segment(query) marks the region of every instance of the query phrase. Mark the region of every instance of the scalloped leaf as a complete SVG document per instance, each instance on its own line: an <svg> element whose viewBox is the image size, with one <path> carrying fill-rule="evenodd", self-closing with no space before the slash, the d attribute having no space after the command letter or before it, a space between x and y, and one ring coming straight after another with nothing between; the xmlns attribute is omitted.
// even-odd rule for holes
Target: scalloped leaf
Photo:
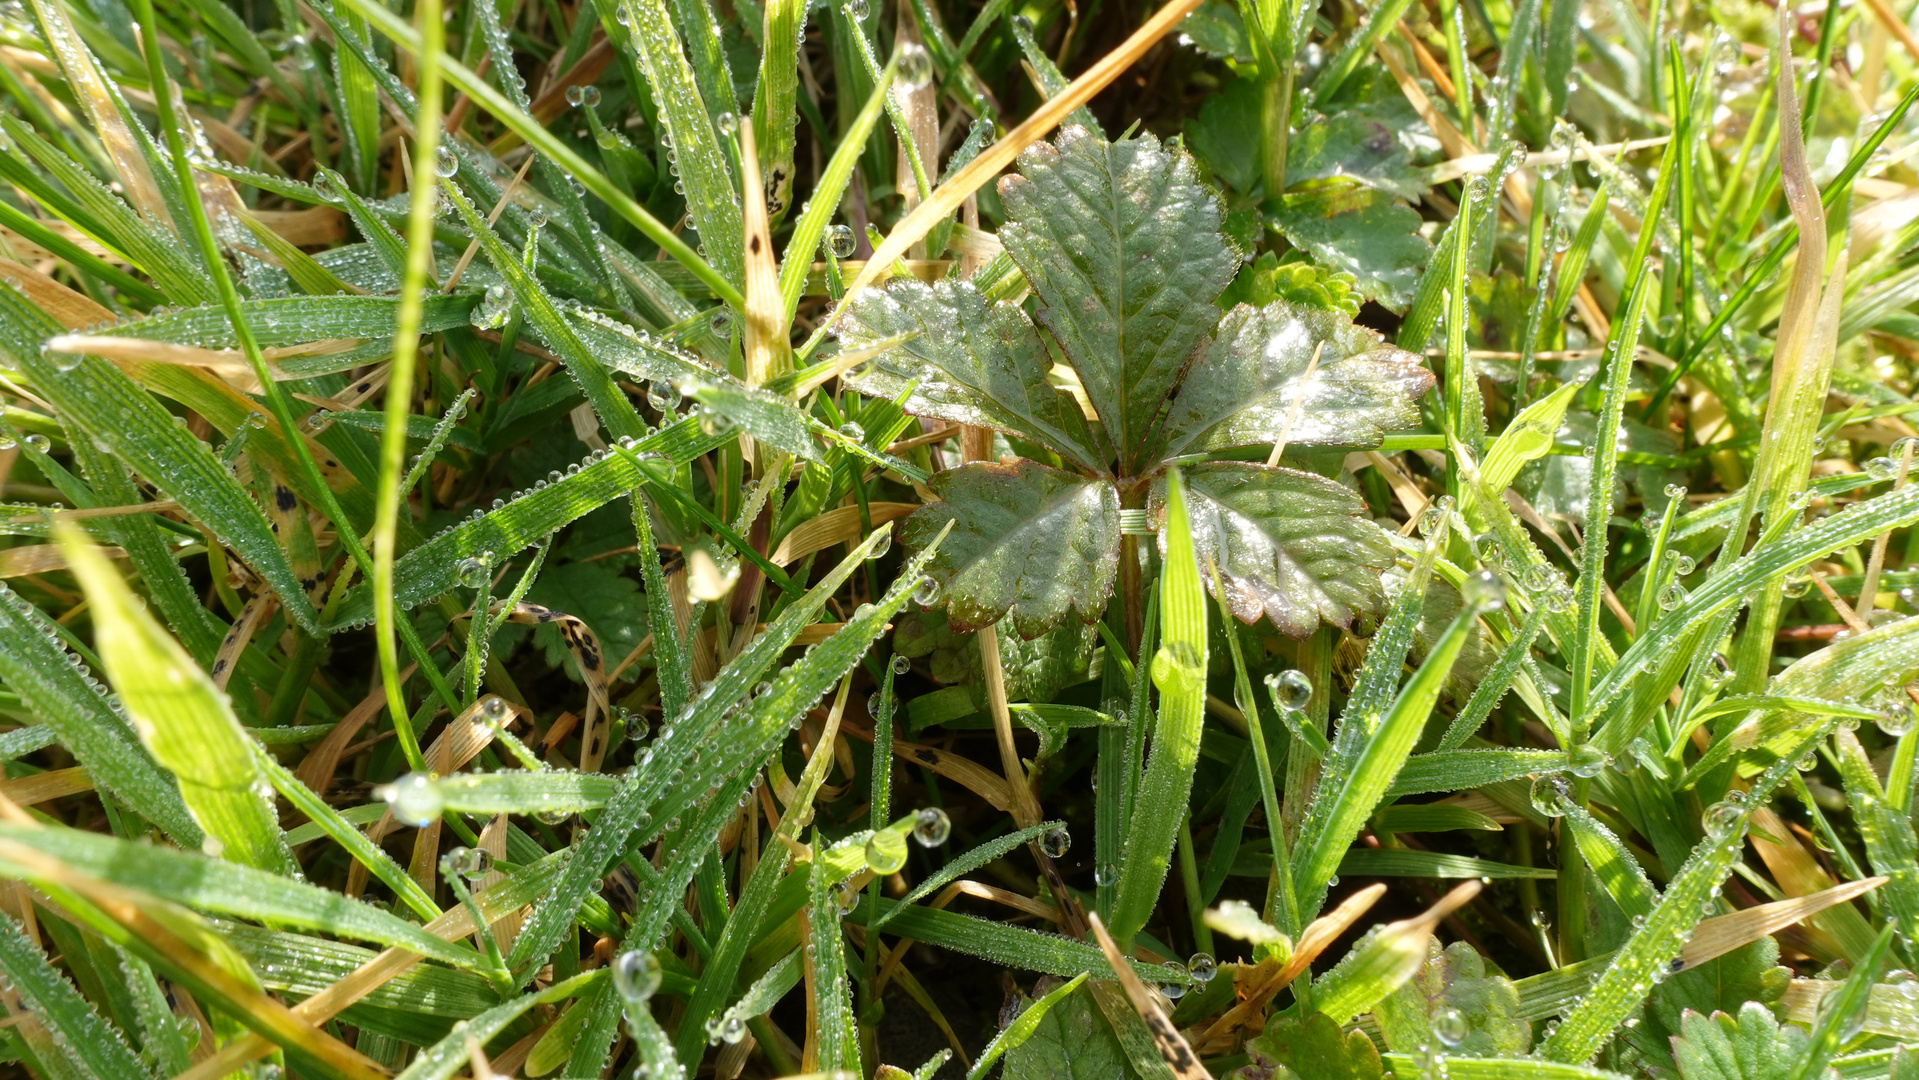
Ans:
<svg viewBox="0 0 1919 1080"><path fill-rule="evenodd" d="M1278 301L1257 309L1242 305L1228 312L1187 373L1167 420L1169 454L1275 442L1283 437L1294 443L1378 447L1387 431L1413 426L1420 420L1416 400L1434 385L1434 378L1415 355L1388 345L1378 333L1355 325L1340 313ZM1309 380L1305 377L1317 351L1320 359Z"/></svg>
<svg viewBox="0 0 1919 1080"><path fill-rule="evenodd" d="M1375 1005L1374 1014L1390 1049L1409 1053L1431 1043L1434 1017L1443 1009L1455 1009L1468 1023L1468 1034L1449 1052L1472 1057L1507 1057L1525 1054L1531 1044L1530 1023L1515 1017L1520 1001L1513 983L1500 973L1487 973L1485 961L1469 943L1458 941L1442 949L1437 938L1429 938L1429 959L1413 978Z"/></svg>
<svg viewBox="0 0 1919 1080"><path fill-rule="evenodd" d="M1681 1034L1672 1040L1674 1061L1683 1080L1783 1080L1793 1074L1797 1062L1805 1055L1809 1038L1805 1031L1792 1025L1781 1026L1763 1004L1749 1001L1740 1007L1736 1017L1717 1011L1709 1017L1689 1010L1681 1021Z"/></svg>
<svg viewBox="0 0 1919 1080"><path fill-rule="evenodd" d="M1130 1080L1136 1075L1109 1024L1094 1003L1090 992L1082 989L1067 996L1045 1013L1028 1039L1007 1051L1003 1068L1005 1080ZM1057 978L1048 976L1033 987L1035 996L1042 994L1042 988L1057 984ZM1022 1006L1027 1007L1026 999L1022 994Z"/></svg>
<svg viewBox="0 0 1919 1080"><path fill-rule="evenodd" d="M1424 197L1427 186L1418 171L1412 167L1408 153L1387 123L1360 110L1341 110L1332 115L1314 116L1292 133L1288 146L1288 185L1319 179L1349 177L1367 186L1414 202Z"/></svg>
<svg viewBox="0 0 1919 1080"><path fill-rule="evenodd" d="M1282 1015L1271 1018L1263 1034L1248 1041L1245 1048L1251 1062L1233 1074L1243 1080L1270 1080L1294 1076L1316 1080L1379 1080L1385 1071L1378 1050L1363 1031L1343 1032L1338 1024L1322 1013L1314 1012L1302 1020Z"/></svg>
<svg viewBox="0 0 1919 1080"><path fill-rule="evenodd" d="M1419 235L1420 215L1382 190L1370 189L1347 177L1306 182L1303 190L1289 191L1278 203L1269 221L1291 244L1309 253L1318 264L1354 275L1358 295L1399 313L1412 301L1414 288L1432 256L1432 247Z"/></svg>
<svg viewBox="0 0 1919 1080"><path fill-rule="evenodd" d="M1379 576L1393 560L1392 546L1381 529L1367 517L1360 496L1329 479L1295 470L1221 460L1185 469L1194 540L1201 558L1217 562L1234 616L1249 624L1266 615L1281 632L1300 638L1312 632L1322 619L1347 628L1356 617L1378 614L1385 604ZM1153 487L1148 510L1157 519L1164 519L1164 479Z"/></svg>
<svg viewBox="0 0 1919 1080"><path fill-rule="evenodd" d="M950 520L955 526L927 570L940 583L954 630L974 631L1010 615L1013 628L1029 639L1056 627L1071 612L1089 624L1101 615L1112 593L1119 549L1118 494L1109 481L1081 477L1021 459L1010 464L978 462L934 475L928 485L941 501L927 505L908 517L901 534L906 545L917 549L932 541Z"/></svg>
<svg viewBox="0 0 1919 1080"><path fill-rule="evenodd" d="M857 392L895 401L912 386L904 407L908 413L996 429L1046 446L1094 473L1105 472L1109 455L1098 451L1095 437L1074 400L1047 383L1052 362L1031 321L1016 305L987 301L970 282L947 279L930 286L916 280L897 280L884 289L866 290L856 298L837 330L843 348L858 349L914 331L920 335L875 356L870 362L843 377Z"/></svg>
<svg viewBox="0 0 1919 1080"><path fill-rule="evenodd" d="M1063 130L1056 145L1037 144L1022 153L1022 175L1003 178L998 188L1009 219L998 236L1044 304L1036 319L1051 332L1076 372L1120 457L1124 471L1135 472L1153 450L1155 420L1192 353L1219 318L1212 302L1234 276L1239 259L1219 232L1221 216L1216 199L1201 185L1191 156L1164 150L1152 135L1110 144L1077 127Z"/></svg>

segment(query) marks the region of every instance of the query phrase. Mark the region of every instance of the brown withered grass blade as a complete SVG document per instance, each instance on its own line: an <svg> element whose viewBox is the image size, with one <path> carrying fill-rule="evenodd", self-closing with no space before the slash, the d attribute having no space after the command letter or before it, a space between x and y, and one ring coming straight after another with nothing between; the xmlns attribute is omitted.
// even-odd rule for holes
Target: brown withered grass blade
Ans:
<svg viewBox="0 0 1919 1080"><path fill-rule="evenodd" d="M1697 926L1681 956L1685 968L1691 968L1805 919L1833 906L1861 896L1890 879L1878 876L1845 883L1813 894L1759 905L1729 914L1704 920Z"/></svg>
<svg viewBox="0 0 1919 1080"><path fill-rule="evenodd" d="M747 384L757 386L792 369L792 352L785 305L779 287L778 277L752 122L739 124L744 245L744 293L745 303L743 337Z"/></svg>
<svg viewBox="0 0 1919 1080"><path fill-rule="evenodd" d="M1147 1028L1162 1058L1180 1080L1211 1080L1211 1076L1185 1039L1175 1027L1121 953L1096 912L1089 912L1086 917L1102 951L1105 955L1123 992Z"/></svg>

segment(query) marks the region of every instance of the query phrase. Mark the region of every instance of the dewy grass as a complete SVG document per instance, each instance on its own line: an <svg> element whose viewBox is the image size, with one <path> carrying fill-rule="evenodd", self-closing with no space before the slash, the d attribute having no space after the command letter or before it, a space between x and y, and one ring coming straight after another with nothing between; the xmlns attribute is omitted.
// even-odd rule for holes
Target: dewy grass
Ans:
<svg viewBox="0 0 1919 1080"><path fill-rule="evenodd" d="M1918 292L1913 38L1879 0L1799 19L1759 4L1170 2L1151 11L1056 2L606 0L509 6L30 0L0 10L0 579L0 1063L26 1077L986 1077L1816 1078L1907 1077L1919 1052L1919 845L1911 815L1919 736Z"/></svg>

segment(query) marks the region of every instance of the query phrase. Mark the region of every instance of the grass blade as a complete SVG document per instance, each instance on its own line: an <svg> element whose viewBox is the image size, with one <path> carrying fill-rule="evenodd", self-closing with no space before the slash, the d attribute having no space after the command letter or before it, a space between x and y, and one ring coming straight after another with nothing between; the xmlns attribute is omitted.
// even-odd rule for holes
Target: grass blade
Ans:
<svg viewBox="0 0 1919 1080"><path fill-rule="evenodd" d="M1317 910L1341 858L1393 781L1425 725L1446 678L1470 634L1476 631L1479 613L1476 605L1469 602L1445 631L1384 716L1375 723L1364 719L1344 720L1296 841L1290 870L1302 912Z"/></svg>
<svg viewBox="0 0 1919 1080"><path fill-rule="evenodd" d="M1115 941L1129 944L1147 921L1163 886L1192 783L1203 716L1208 645L1206 600L1189 523L1184 482L1176 469L1168 477L1165 528L1165 565L1160 584L1161 644L1152 659L1152 677L1160 695L1150 753L1131 820L1110 930Z"/></svg>
<svg viewBox="0 0 1919 1080"><path fill-rule="evenodd" d="M96 640L109 676L124 701L132 723L156 761L177 776L183 801L208 834L203 849L252 867L284 874L296 869L272 809L255 788L261 781L247 737L215 683L137 602L110 563L73 530L66 530L60 539L70 566L81 582L94 612Z"/></svg>

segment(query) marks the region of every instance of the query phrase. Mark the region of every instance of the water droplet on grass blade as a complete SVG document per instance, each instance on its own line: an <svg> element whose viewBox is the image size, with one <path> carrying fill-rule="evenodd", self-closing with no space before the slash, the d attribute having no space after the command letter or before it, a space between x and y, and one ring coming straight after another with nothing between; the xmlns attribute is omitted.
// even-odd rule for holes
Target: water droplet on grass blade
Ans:
<svg viewBox="0 0 1919 1080"><path fill-rule="evenodd" d="M444 808L444 798L435 779L427 774L410 773L392 782L376 788L374 794L390 805L394 818L415 827L424 827L439 818Z"/></svg>
<svg viewBox="0 0 1919 1080"><path fill-rule="evenodd" d="M619 955L614 961L613 976L615 990L624 1001L630 1004L638 1004L649 1000L659 990L663 977L663 970L659 960L652 953L639 950L630 950Z"/></svg>
<svg viewBox="0 0 1919 1080"><path fill-rule="evenodd" d="M898 76L901 83L910 90L915 90L926 86L933 78L933 61L929 53L923 46L916 43L909 43L901 47L898 58Z"/></svg>
<svg viewBox="0 0 1919 1080"><path fill-rule="evenodd" d="M1071 834L1063 827L1056 827L1042 834L1039 841L1040 850L1050 859L1060 859L1066 855L1071 845Z"/></svg>
<svg viewBox="0 0 1919 1080"><path fill-rule="evenodd" d="M920 810L916 815L913 831L914 839L924 847L930 848L944 844L950 835L951 829L951 821L946 811L937 807L931 807Z"/></svg>
<svg viewBox="0 0 1919 1080"><path fill-rule="evenodd" d="M823 237L825 245L830 254L837 259L848 259L857 251L857 239L852 229L844 224L834 224L826 228Z"/></svg>

